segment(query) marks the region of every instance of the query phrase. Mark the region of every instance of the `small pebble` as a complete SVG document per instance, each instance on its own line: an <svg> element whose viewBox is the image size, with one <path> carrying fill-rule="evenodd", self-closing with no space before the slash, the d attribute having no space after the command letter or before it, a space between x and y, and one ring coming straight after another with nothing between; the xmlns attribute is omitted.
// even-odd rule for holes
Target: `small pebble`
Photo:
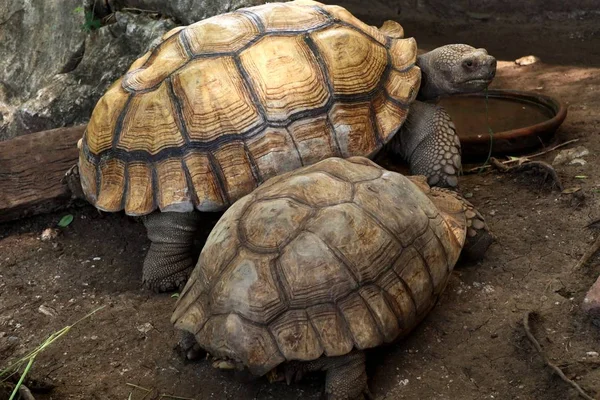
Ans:
<svg viewBox="0 0 600 400"><path fill-rule="evenodd" d="M136 327L136 329L140 332L145 334L154 328L152 324L148 322L145 323Z"/></svg>
<svg viewBox="0 0 600 400"><path fill-rule="evenodd" d="M48 228L44 230L41 235L41 239L42 241L46 241L54 239L58 236L58 230L52 228Z"/></svg>
<svg viewBox="0 0 600 400"><path fill-rule="evenodd" d="M57 316L57 312L52 308L43 304L38 307L38 311L43 314L51 317L55 317Z"/></svg>

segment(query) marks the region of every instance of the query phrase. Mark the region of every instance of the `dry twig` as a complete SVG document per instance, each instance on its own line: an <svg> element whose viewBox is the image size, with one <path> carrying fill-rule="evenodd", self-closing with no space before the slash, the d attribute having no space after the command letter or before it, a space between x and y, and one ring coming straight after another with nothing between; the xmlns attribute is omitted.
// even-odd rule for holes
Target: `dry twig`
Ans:
<svg viewBox="0 0 600 400"><path fill-rule="evenodd" d="M565 382L574 388L579 394L583 398L587 400L594 400L592 397L585 393L581 387L576 383L572 380L565 376L561 369L550 361L544 353L539 343L533 334L531 330L529 322L530 316L536 316L535 312L529 311L523 316L523 323L526 334L529 340L535 348L538 353L543 359L546 365Z"/></svg>
<svg viewBox="0 0 600 400"><path fill-rule="evenodd" d="M555 146L549 149L531 155L527 155L522 157L518 157L510 159L511 160L502 161L501 164L506 165L522 162L528 159L541 156L560 148L579 141L579 139L573 139ZM469 169L464 171L465 174L477 172L483 169L487 169L492 167L491 163L484 165Z"/></svg>
<svg viewBox="0 0 600 400"><path fill-rule="evenodd" d="M599 249L600 251L600 234L597 239L595 241L588 249L573 268L573 272L583 267L595 254Z"/></svg>
<svg viewBox="0 0 600 400"><path fill-rule="evenodd" d="M491 156L490 162L495 168L504 173L511 173L526 172L541 176L543 177L543 182L545 182L549 177L551 181L551 187L556 187L562 192L564 188L560 179L554 168L548 163L541 161L528 161L528 162L516 165L510 167Z"/></svg>

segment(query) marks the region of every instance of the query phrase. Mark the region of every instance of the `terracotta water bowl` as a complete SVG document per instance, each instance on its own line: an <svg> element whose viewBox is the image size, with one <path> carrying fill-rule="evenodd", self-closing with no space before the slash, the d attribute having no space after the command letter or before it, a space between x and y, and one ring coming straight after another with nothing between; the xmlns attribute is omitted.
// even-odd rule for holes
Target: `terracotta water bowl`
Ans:
<svg viewBox="0 0 600 400"><path fill-rule="evenodd" d="M486 108L486 93L458 95L443 98L437 103L445 108L453 120L460 138L464 160L477 160L486 159L490 151L490 139L492 139L492 156L516 155L530 152L549 142L552 137L567 115L566 107L558 99L536 93L511 90L488 90ZM488 131L490 127L493 134Z"/></svg>

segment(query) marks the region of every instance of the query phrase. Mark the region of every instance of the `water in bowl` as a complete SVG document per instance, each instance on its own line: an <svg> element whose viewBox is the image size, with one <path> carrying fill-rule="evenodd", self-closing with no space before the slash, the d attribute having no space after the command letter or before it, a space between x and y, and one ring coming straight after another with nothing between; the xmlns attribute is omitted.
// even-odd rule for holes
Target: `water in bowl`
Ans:
<svg viewBox="0 0 600 400"><path fill-rule="evenodd" d="M543 122L553 117L552 111L540 105L524 101L517 101L513 99L488 98L488 112L486 117L486 101L484 96L456 96L441 99L438 104L445 108L453 121L460 137L481 137L489 135L488 125L494 133L527 127Z"/></svg>

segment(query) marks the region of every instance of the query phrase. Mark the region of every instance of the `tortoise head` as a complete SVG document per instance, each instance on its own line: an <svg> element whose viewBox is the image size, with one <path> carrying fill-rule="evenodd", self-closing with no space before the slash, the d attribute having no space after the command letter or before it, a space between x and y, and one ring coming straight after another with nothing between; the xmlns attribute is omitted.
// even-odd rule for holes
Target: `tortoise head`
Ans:
<svg viewBox="0 0 600 400"><path fill-rule="evenodd" d="M496 59L488 54L486 50L482 48L477 49L465 44L449 44L435 49L418 57L417 64L422 69L422 82L418 97L423 100L432 99L444 95L477 92L483 90L490 84L496 73Z"/></svg>

